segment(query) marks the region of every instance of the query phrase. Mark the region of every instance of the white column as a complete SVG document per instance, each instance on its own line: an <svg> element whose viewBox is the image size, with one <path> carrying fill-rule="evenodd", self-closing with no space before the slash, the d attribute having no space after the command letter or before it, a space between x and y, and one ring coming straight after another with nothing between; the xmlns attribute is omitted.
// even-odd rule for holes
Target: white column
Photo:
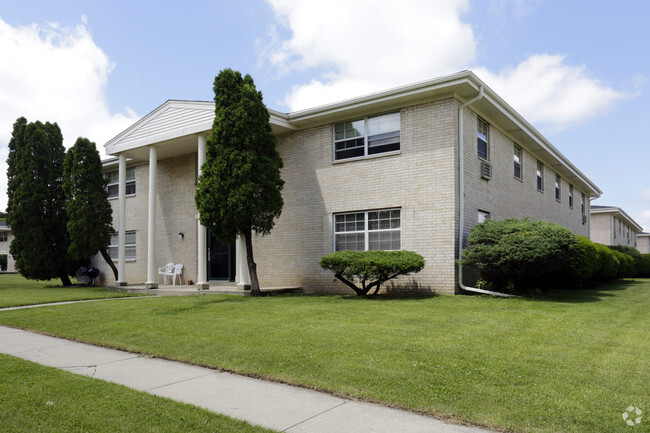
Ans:
<svg viewBox="0 0 650 433"><path fill-rule="evenodd" d="M149 149L149 190L148 213L148 244L147 281L145 285L148 288L157 288L158 286L155 271L155 244L156 232L155 228L156 222L156 193L157 171L157 151L155 146L151 146Z"/></svg>
<svg viewBox="0 0 650 433"><path fill-rule="evenodd" d="M198 240L197 261L197 287L200 289L209 289L209 284L207 280L207 228L201 224L198 213L197 215L197 236ZM206 158L206 138L202 135L198 135L198 156L197 160L198 170L198 175L200 176L202 167Z"/></svg>
<svg viewBox="0 0 650 433"><path fill-rule="evenodd" d="M238 235L236 241L235 251L236 257L236 279L238 287L244 290L250 290L250 280L247 262L247 251L246 246L245 239L242 235Z"/></svg>
<svg viewBox="0 0 650 433"><path fill-rule="evenodd" d="M127 285L125 272L125 242L126 196L126 155L124 153L119 154L118 171L118 253L118 281L115 283L120 286L124 286Z"/></svg>

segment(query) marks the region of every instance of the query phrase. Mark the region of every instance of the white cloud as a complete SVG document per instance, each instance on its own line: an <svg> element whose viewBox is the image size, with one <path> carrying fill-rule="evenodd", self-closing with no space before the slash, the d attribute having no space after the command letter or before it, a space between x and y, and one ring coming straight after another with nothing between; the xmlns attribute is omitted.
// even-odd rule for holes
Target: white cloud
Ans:
<svg viewBox="0 0 650 433"><path fill-rule="evenodd" d="M468 10L469 2L465 0L432 1L428 0L382 1L377 0L349 1L345 0L317 1L287 0L268 0L277 18L277 26L285 26L291 35L283 39L276 30L272 32L268 60L283 73L319 68L326 72L309 82L294 86L286 96L285 102L291 110L308 108L426 79L473 67L477 45L471 25L462 20L462 14ZM535 54L516 66L496 73L483 68L474 68L474 72L533 124L545 126L552 130L560 130L600 114L627 95L591 77L585 67L569 65L563 55ZM536 5L518 0L494 0L492 8L514 8L517 15L533 14Z"/></svg>
<svg viewBox="0 0 650 433"><path fill-rule="evenodd" d="M616 102L625 98L625 94L603 84L598 80L589 76L584 66L572 66L565 63L565 57L560 55L537 54L530 57L515 67L496 73L491 72L484 68L476 69L476 73L494 90L533 124L544 124L555 130L561 130L607 111Z"/></svg>
<svg viewBox="0 0 650 433"><path fill-rule="evenodd" d="M461 66L474 61L475 43L471 27L460 19L461 14L469 8L469 0L449 0L432 2L428 0L404 0L399 2L370 0L334 0L328 1L268 0L280 24L288 28L293 34L288 40L279 39L277 33L271 38L275 44L269 48L269 61L281 71L286 72L311 68L325 68L328 72L311 82L294 87L285 101L293 111L429 78L458 70Z"/></svg>
<svg viewBox="0 0 650 433"><path fill-rule="evenodd" d="M86 27L86 19L82 17L81 24L73 28L62 27L55 23L44 25L12 26L0 19L0 51L4 59L0 65L0 155L6 155L6 145L10 139L13 122L22 115L30 121L57 122L62 130L65 144L69 148L79 136L84 136L97 143L99 150L103 153L103 144L137 119L136 113L127 108L124 113L110 113L105 96L106 84L113 65L105 54L94 42ZM6 157L0 163L0 211L6 207Z"/></svg>

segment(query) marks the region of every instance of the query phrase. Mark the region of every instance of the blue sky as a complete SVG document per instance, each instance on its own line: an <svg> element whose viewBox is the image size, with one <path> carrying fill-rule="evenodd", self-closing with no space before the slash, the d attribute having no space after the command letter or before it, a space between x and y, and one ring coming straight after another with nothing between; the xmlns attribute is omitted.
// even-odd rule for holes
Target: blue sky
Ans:
<svg viewBox="0 0 650 433"><path fill-rule="evenodd" d="M620 2L516 0L400 0L336 0L166 1L44 1L24 0L20 2L4 2L0 15L0 210L5 207L7 145L14 120L24 114L29 120L58 121L68 147L79 136L86 136L102 147L103 143L168 99L212 100L212 79L221 69L229 67L252 75L269 108L289 112L470 68L521 113L605 193L593 203L620 206L646 229L650 231L650 151L645 134L650 118L649 2L624 0Z"/></svg>

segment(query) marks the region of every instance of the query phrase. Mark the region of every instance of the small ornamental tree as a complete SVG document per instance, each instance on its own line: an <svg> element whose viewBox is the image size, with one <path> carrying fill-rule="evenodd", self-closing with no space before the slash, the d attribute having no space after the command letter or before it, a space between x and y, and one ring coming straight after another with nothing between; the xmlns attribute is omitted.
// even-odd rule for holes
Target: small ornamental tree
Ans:
<svg viewBox="0 0 650 433"><path fill-rule="evenodd" d="M283 201L281 193L284 183L279 173L283 163L276 149L277 142L269 123L270 116L264 104L261 92L257 91L252 78L226 68L214 79L215 105L215 115L211 135L207 142L205 163L196 188L195 199L201 222L215 238L225 244L233 243L239 234L245 238L248 268L251 280L251 295L257 296L261 295L253 253L252 232L263 235L272 231L275 219L282 213Z"/></svg>
<svg viewBox="0 0 650 433"><path fill-rule="evenodd" d="M335 277L352 289L359 296L376 295L383 283L399 276L419 272L424 268L425 260L421 255L411 251L356 251L346 250L332 253L322 258L319 263L322 268L333 272Z"/></svg>
<svg viewBox="0 0 650 433"><path fill-rule="evenodd" d="M80 261L89 259L99 252L113 271L116 281L118 278L118 273L115 265L109 255L107 249L110 242L110 235L112 231L112 209L108 199L108 194L106 188L106 181L102 173L102 165L99 153L94 143L85 138L79 137L73 147L67 150L64 162L63 188L67 199L66 207L68 216L67 229L70 239L68 251L72 258Z"/></svg>
<svg viewBox="0 0 650 433"><path fill-rule="evenodd" d="M62 185L63 161L65 153L62 134L57 124L36 122L28 124L26 118L22 117L15 122L9 145L9 151L7 176L8 180L8 209L7 221L11 227L14 235L9 251L15 259L15 266L23 276L29 279L44 280L59 278L64 286L72 285L68 275L75 266L67 252L69 243L66 227L67 219L64 195Z"/></svg>

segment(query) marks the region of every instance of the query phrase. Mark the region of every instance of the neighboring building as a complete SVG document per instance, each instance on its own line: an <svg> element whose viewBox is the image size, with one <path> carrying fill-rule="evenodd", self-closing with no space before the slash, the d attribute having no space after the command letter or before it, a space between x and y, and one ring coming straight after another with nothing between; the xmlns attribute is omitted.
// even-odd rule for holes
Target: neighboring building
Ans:
<svg viewBox="0 0 650 433"><path fill-rule="evenodd" d="M591 222L590 228L592 241L606 245L620 245L629 246L637 248L637 237L643 230L641 226L637 223L624 211L620 207L593 205L591 207Z"/></svg>
<svg viewBox="0 0 650 433"><path fill-rule="evenodd" d="M0 269L0 272L16 272L15 267L15 261L12 256L9 252L10 245L13 239L13 235L10 227L6 223L5 221L0 221L0 255L7 255L7 265L6 269Z"/></svg>
<svg viewBox="0 0 650 433"><path fill-rule="evenodd" d="M399 285L415 281L419 287L449 293L457 291L459 233L464 245L471 227L480 220L525 217L556 222L583 236L589 236L590 198L598 197L602 192L508 104L469 71L463 72L338 103L287 114L270 111L270 124L278 139L278 150L284 162L284 209L271 234L254 238L254 253L262 286L300 286L307 292L342 291L346 288L318 265L320 258L338 249L401 249L417 251L427 259L424 271L398 281ZM214 117L214 103L169 100L105 144L107 154L117 156L104 162L115 217L115 227L123 238L116 234L110 248L120 271L119 284L145 283L155 287L158 268L171 261L185 265L183 276L203 287L212 282L246 285L248 280L243 239L230 246L219 245L198 222L194 191ZM108 283L114 283L110 270L100 258L96 263Z"/></svg>
<svg viewBox="0 0 650 433"><path fill-rule="evenodd" d="M642 232L643 233L638 233L637 238L637 249L643 254L650 254L650 233L646 233Z"/></svg>

